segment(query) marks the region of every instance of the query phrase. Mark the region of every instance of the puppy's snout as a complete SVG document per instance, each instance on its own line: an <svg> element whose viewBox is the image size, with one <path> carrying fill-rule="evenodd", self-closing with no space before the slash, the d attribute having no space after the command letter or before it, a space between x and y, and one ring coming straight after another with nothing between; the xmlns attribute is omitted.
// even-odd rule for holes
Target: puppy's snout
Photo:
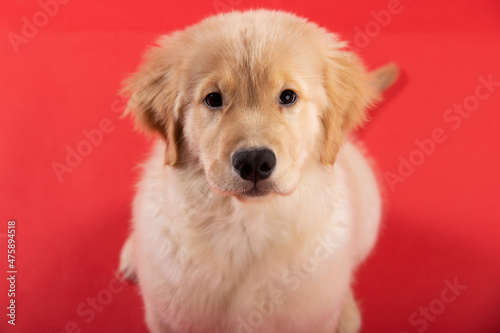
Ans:
<svg viewBox="0 0 500 333"><path fill-rule="evenodd" d="M256 149L240 149L233 154L232 160L232 164L234 168L243 179L255 182L268 178L272 173L276 164L276 157L273 151L267 148L260 148Z"/></svg>

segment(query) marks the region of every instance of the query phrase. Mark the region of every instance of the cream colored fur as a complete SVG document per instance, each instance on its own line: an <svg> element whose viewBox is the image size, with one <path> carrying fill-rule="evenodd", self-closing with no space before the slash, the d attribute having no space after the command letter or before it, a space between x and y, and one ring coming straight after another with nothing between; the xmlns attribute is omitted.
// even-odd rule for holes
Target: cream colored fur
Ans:
<svg viewBox="0 0 500 333"><path fill-rule="evenodd" d="M365 71L355 55L347 51L335 35L291 14L267 11L233 12L210 18L195 26L161 39L149 52L141 69L127 82L126 91L130 94L129 110L141 126L160 134L146 163L133 205L133 231L122 252L120 268L125 275L137 278L144 299L147 325L152 332L206 333L213 332L313 333L356 332L361 328L360 315L351 291L352 275L358 264L365 259L375 243L381 214L381 200L376 180L369 164L357 148L344 138L347 131L363 120L365 109L376 96L378 81L385 88L390 80L379 76L377 82ZM231 156L238 149L246 147L268 147L276 153L277 164L271 176L257 185L241 179L231 166ZM208 109L203 97L214 90L225 98L222 109ZM299 97L294 105L284 106L277 101L283 89L293 89ZM246 195L249 186L262 186L262 194L256 197Z"/></svg>

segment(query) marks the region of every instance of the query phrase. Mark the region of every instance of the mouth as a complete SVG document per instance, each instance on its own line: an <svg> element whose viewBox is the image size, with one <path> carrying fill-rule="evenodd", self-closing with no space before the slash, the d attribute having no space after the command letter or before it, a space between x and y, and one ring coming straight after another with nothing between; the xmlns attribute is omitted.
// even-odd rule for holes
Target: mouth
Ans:
<svg viewBox="0 0 500 333"><path fill-rule="evenodd" d="M260 202L267 199L270 195L277 194L269 190L264 190L256 188L236 193L231 193L230 195L237 199L238 201L243 202Z"/></svg>
<svg viewBox="0 0 500 333"><path fill-rule="evenodd" d="M272 184L267 181L259 181L251 184L247 184L242 188L229 194L241 201L256 199L263 199L271 194L276 193L276 189L274 188Z"/></svg>
<svg viewBox="0 0 500 333"><path fill-rule="evenodd" d="M260 183L255 183L251 186L243 188L230 190L222 190L216 187L211 187L216 191L221 194L227 196L232 196L240 201L244 201L255 200L263 199L273 194L279 194L279 192L274 189L273 190L273 186L264 186Z"/></svg>
<svg viewBox="0 0 500 333"><path fill-rule="evenodd" d="M293 188L289 191L281 191L273 187L260 188L254 185L254 187L250 189L234 193L226 193L232 196L242 202L260 202L272 196L287 196L291 194L294 190Z"/></svg>
<svg viewBox="0 0 500 333"><path fill-rule="evenodd" d="M271 191L267 189L260 189L256 187L258 186L254 186L252 189L244 191L240 193L239 192L239 196L253 198L263 197L266 196L271 193Z"/></svg>
<svg viewBox="0 0 500 333"><path fill-rule="evenodd" d="M231 197L243 202L261 202L276 196L287 196L293 192L296 186L295 182L283 184L272 177L255 180L245 179L232 173L229 175L225 172L221 172L219 168L210 167L206 174L206 178L210 187L217 193L222 196Z"/></svg>

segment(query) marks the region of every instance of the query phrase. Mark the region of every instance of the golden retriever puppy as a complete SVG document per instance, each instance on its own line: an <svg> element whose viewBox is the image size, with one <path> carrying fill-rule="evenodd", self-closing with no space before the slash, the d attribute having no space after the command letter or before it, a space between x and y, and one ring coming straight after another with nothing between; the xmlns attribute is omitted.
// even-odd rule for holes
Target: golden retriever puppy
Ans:
<svg viewBox="0 0 500 333"><path fill-rule="evenodd" d="M140 126L159 134L139 185L133 207L133 231L122 251L120 269L127 277L136 277L144 299L147 325L152 332L213 333L288 332L312 333L357 332L360 328L360 316L350 286L355 268L367 255L375 243L381 212L381 201L376 179L369 164L357 148L345 138L347 132L365 119L365 110L392 79L394 68L388 67L378 71L379 81L364 69L357 57L344 49L346 45L333 34L302 18L283 12L259 10L217 15L185 30L162 37L147 53L141 67L126 83L125 90L130 96L127 112L132 113Z"/></svg>

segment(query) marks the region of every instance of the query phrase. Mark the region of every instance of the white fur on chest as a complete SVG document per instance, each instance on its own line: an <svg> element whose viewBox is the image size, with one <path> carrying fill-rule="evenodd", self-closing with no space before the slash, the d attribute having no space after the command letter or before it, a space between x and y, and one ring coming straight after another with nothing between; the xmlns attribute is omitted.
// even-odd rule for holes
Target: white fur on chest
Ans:
<svg viewBox="0 0 500 333"><path fill-rule="evenodd" d="M343 149L334 168L319 165L311 167L305 172L296 190L290 196L270 198L258 203L242 203L233 198L216 194L208 186L202 174L195 175L194 170L178 170L162 166L163 146L159 143L145 167L145 175L140 184L134 206L134 226L135 258L139 280L146 303L154 306L171 326L181 331L192 332L246 332L250 328L257 332L314 332L315 325L325 322L340 306L359 252L368 252L359 248L353 238L375 238L377 226L373 227L372 235L357 235L359 228L356 220L366 215L378 225L379 209L376 202L363 208L362 198L378 194L375 181L368 166L357 150L351 145ZM360 196L349 179L354 176L368 180L368 193ZM344 167L353 162L359 170L348 170ZM369 210L360 213L359 209Z"/></svg>

